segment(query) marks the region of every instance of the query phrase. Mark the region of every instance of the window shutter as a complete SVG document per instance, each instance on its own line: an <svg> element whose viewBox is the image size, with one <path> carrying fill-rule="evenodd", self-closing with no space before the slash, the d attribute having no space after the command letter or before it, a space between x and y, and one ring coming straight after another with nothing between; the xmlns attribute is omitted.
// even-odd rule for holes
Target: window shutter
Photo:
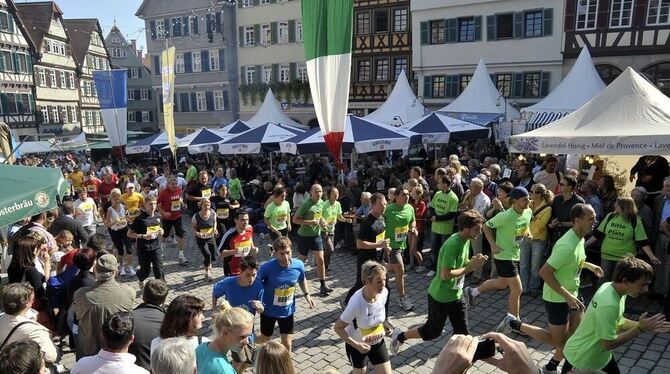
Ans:
<svg viewBox="0 0 670 374"><path fill-rule="evenodd" d="M420 44L422 45L429 44L429 22L425 21L420 23Z"/></svg>
<svg viewBox="0 0 670 374"><path fill-rule="evenodd" d="M255 76L254 83L261 83L262 67L261 65L255 65Z"/></svg>
<svg viewBox="0 0 670 374"><path fill-rule="evenodd" d="M182 36L182 32L181 17L179 17L172 19L175 21L171 21L172 23L172 33L174 37L180 37Z"/></svg>
<svg viewBox="0 0 670 374"><path fill-rule="evenodd" d="M156 27L156 21L150 21L150 29L151 39L154 40L157 38Z"/></svg>
<svg viewBox="0 0 670 374"><path fill-rule="evenodd" d="M189 94L187 93L179 93L179 103L180 111L183 112L189 112Z"/></svg>
<svg viewBox="0 0 670 374"><path fill-rule="evenodd" d="M452 43L457 42L457 37L458 39L457 33L458 21L455 17L451 19L447 19L445 22L445 32L446 42L448 43Z"/></svg>
<svg viewBox="0 0 670 374"><path fill-rule="evenodd" d="M16 112L21 114L25 112L25 110L23 102L21 98L21 94L15 93L15 97L16 109L15 107ZM8 16L11 18L11 15Z"/></svg>
<svg viewBox="0 0 670 374"><path fill-rule="evenodd" d="M159 92L158 103L159 112L163 112L163 94Z"/></svg>
<svg viewBox="0 0 670 374"><path fill-rule="evenodd" d="M445 79L446 85L445 89L446 93L446 97L457 97L459 93L459 76L457 75L448 75Z"/></svg>
<svg viewBox="0 0 670 374"><path fill-rule="evenodd" d="M490 77L494 85L496 85L496 74L490 74Z"/></svg>
<svg viewBox="0 0 670 374"><path fill-rule="evenodd" d="M171 24L169 19L164 19L164 26L165 38L170 38Z"/></svg>
<svg viewBox="0 0 670 374"><path fill-rule="evenodd" d="M159 55L155 55L153 56L154 64L154 69L155 75L156 75L160 76L162 73L160 67L160 57Z"/></svg>
<svg viewBox="0 0 670 374"><path fill-rule="evenodd" d="M481 16L476 16L475 18L474 16L475 33L474 40L477 41L481 41L482 39L482 23L483 17Z"/></svg>
<svg viewBox="0 0 670 374"><path fill-rule="evenodd" d="M260 43L260 24L255 24L254 26L253 24L254 30L254 45L259 45Z"/></svg>
<svg viewBox="0 0 670 374"><path fill-rule="evenodd" d="M278 82L279 80L279 65L277 64L272 64L271 77L270 82Z"/></svg>
<svg viewBox="0 0 670 374"><path fill-rule="evenodd" d="M540 95L541 97L545 97L548 95L550 87L550 72L542 72L541 74Z"/></svg>
<svg viewBox="0 0 670 374"><path fill-rule="evenodd" d="M513 73L512 86L512 97L519 98L523 96L523 73Z"/></svg>
<svg viewBox="0 0 670 374"><path fill-rule="evenodd" d="M190 35L189 24L190 17L182 17L182 32L183 36L188 36Z"/></svg>
<svg viewBox="0 0 670 374"><path fill-rule="evenodd" d="M245 67L243 66L241 67L240 68L240 76L239 74L240 80L240 84L244 84L245 85L247 84L245 72Z"/></svg>
<svg viewBox="0 0 670 374"><path fill-rule="evenodd" d="M513 15L514 22L513 37L516 38L523 38L523 13L521 12L515 12Z"/></svg>
<svg viewBox="0 0 670 374"><path fill-rule="evenodd" d="M142 67L138 67L138 78L142 78L142 72L143 68Z"/></svg>
<svg viewBox="0 0 670 374"><path fill-rule="evenodd" d="M245 45L244 34L244 30L243 26L239 26L238 29L238 46L240 47L244 47Z"/></svg>
<svg viewBox="0 0 670 374"><path fill-rule="evenodd" d="M277 44L278 40L278 23L276 22L272 22L271 25L271 43L273 44Z"/></svg>
<svg viewBox="0 0 670 374"><path fill-rule="evenodd" d="M495 22L496 20L496 16L494 15L490 15L486 17L487 29L487 41L491 41L496 40L496 26Z"/></svg>
<svg viewBox="0 0 670 374"><path fill-rule="evenodd" d="M574 1L567 1L565 8L565 14L564 31L566 32L575 30L576 14L576 10L577 2L573 0Z"/></svg>
<svg viewBox="0 0 670 374"><path fill-rule="evenodd" d="M9 33L14 33L14 23L13 16L12 14L8 12L7 14L8 20L8 29Z"/></svg>
<svg viewBox="0 0 670 374"><path fill-rule="evenodd" d="M289 66L289 81L293 81L297 79L297 63L290 63Z"/></svg>
<svg viewBox="0 0 670 374"><path fill-rule="evenodd" d="M432 96L432 77L430 76L424 76L423 79L423 84L424 82L423 89L423 97L426 98L431 98Z"/></svg>
<svg viewBox="0 0 670 374"><path fill-rule="evenodd" d="M153 111L149 111L149 121L152 122L154 121L153 116L154 118Z"/></svg>
<svg viewBox="0 0 670 374"><path fill-rule="evenodd" d="M288 23L288 39L289 43L291 43L295 42L296 37L295 28L295 20L289 20Z"/></svg>
<svg viewBox="0 0 670 374"><path fill-rule="evenodd" d="M14 52L13 54L12 52L13 67L13 71L15 72L19 72L19 66L20 66L18 58L19 58L18 54Z"/></svg>
<svg viewBox="0 0 670 374"><path fill-rule="evenodd" d="M127 78L131 78L131 73L130 69L127 69Z"/></svg>
<svg viewBox="0 0 670 374"><path fill-rule="evenodd" d="M5 71L4 57L2 56L2 52L0 52L0 71ZM39 82L39 81L36 77L35 82Z"/></svg>
<svg viewBox="0 0 670 374"><path fill-rule="evenodd" d="M148 100L152 100L152 89L148 89Z"/></svg>
<svg viewBox="0 0 670 374"><path fill-rule="evenodd" d="M224 110L229 110L229 102L228 91L225 91L225 89L222 93L223 100Z"/></svg>
<svg viewBox="0 0 670 374"><path fill-rule="evenodd" d="M34 112L36 109L36 105L34 97L32 94L28 94L29 104L30 108L30 112Z"/></svg>
<svg viewBox="0 0 670 374"><path fill-rule="evenodd" d="M193 71L192 68L192 57L191 52L184 52L183 57L184 61L185 71L186 73L190 73Z"/></svg>
<svg viewBox="0 0 670 374"><path fill-rule="evenodd" d="M140 111L135 111L135 122L142 122L142 112Z"/></svg>
<svg viewBox="0 0 670 374"><path fill-rule="evenodd" d="M215 29L217 33L221 33L222 31L221 12L217 12L215 15Z"/></svg>
<svg viewBox="0 0 670 374"><path fill-rule="evenodd" d="M224 48L220 48L218 53L219 63L219 69L220 71L224 71L225 69L225 50Z"/></svg>
<svg viewBox="0 0 670 374"><path fill-rule="evenodd" d="M253 6L258 6L259 4L259 0L253 0Z"/></svg>
<svg viewBox="0 0 670 374"><path fill-rule="evenodd" d="M211 91L206 91L206 105L207 111L214 111L214 105L213 96L213 92Z"/></svg>
<svg viewBox="0 0 670 374"><path fill-rule="evenodd" d="M194 16L195 21L193 25L193 29L192 31L193 35L199 35L199 20L197 16Z"/></svg>
<svg viewBox="0 0 670 374"><path fill-rule="evenodd" d="M553 25L553 10L552 8L548 8L543 10L543 35L546 36L552 35Z"/></svg>
<svg viewBox="0 0 670 374"><path fill-rule="evenodd" d="M133 94L135 99L138 100L142 99L141 98L140 90L139 89L135 89Z"/></svg>
<svg viewBox="0 0 670 374"><path fill-rule="evenodd" d="M189 110L193 112L197 111L197 104L196 93L190 93L191 109Z"/></svg>
<svg viewBox="0 0 670 374"><path fill-rule="evenodd" d="M205 72L209 71L210 67L209 66L209 52L208 50L205 50L201 51L201 61L202 71Z"/></svg>

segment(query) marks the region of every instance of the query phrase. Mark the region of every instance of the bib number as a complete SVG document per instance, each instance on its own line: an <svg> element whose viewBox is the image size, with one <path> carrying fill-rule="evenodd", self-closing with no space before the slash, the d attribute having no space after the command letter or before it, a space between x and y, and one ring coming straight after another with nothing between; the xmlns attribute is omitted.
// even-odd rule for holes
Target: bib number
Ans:
<svg viewBox="0 0 670 374"><path fill-rule="evenodd" d="M211 196L211 189L207 188L208 189L203 189L201 192L201 197L209 199Z"/></svg>
<svg viewBox="0 0 670 374"><path fill-rule="evenodd" d="M247 240L247 241L236 243L235 248L236 252L234 256L237 257L244 257L248 255L250 253L252 245L252 241L251 240Z"/></svg>
<svg viewBox="0 0 670 374"><path fill-rule="evenodd" d="M95 192L96 188L95 189L95 185L88 185L87 187L87 191L90 192Z"/></svg>
<svg viewBox="0 0 670 374"><path fill-rule="evenodd" d="M278 288L274 290L274 298L273 305L283 307L290 306L293 302L294 294L295 290L295 286L291 287L285 288Z"/></svg>
<svg viewBox="0 0 670 374"><path fill-rule="evenodd" d="M148 226L147 229L147 236L148 234L151 239L156 239L160 230L160 225L157 225L153 226Z"/></svg>
<svg viewBox="0 0 670 374"><path fill-rule="evenodd" d="M276 217L276 221L279 223L283 223L287 221L287 215L282 213L283 214L278 214Z"/></svg>
<svg viewBox="0 0 670 374"><path fill-rule="evenodd" d="M453 290L459 290L463 288L464 287L464 283L465 277L461 276L462 277L457 278L452 289Z"/></svg>
<svg viewBox="0 0 670 374"><path fill-rule="evenodd" d="M385 335L384 328L382 324L377 325L370 328L360 328L360 332L363 342L369 345L374 345L378 343L382 340Z"/></svg>
<svg viewBox="0 0 670 374"><path fill-rule="evenodd" d="M394 241L398 242L402 242L406 240L408 235L409 227L408 226L405 226L401 227L395 228L395 239Z"/></svg>
<svg viewBox="0 0 670 374"><path fill-rule="evenodd" d="M219 208L216 210L217 216L217 218L222 219L227 219L229 216L229 208Z"/></svg>
<svg viewBox="0 0 670 374"><path fill-rule="evenodd" d="M376 242L379 242L385 239L384 238L385 233L383 232L379 234L378 234L375 239Z"/></svg>
<svg viewBox="0 0 670 374"><path fill-rule="evenodd" d="M322 212L315 212L313 215L313 219L316 220L320 220L322 217Z"/></svg>
<svg viewBox="0 0 670 374"><path fill-rule="evenodd" d="M215 228L211 227L209 228L201 228L199 231L200 237L204 239L208 239L213 237L214 229Z"/></svg>
<svg viewBox="0 0 670 374"><path fill-rule="evenodd" d="M181 210L181 201L179 200L172 200L171 203L171 211L173 212L177 212Z"/></svg>

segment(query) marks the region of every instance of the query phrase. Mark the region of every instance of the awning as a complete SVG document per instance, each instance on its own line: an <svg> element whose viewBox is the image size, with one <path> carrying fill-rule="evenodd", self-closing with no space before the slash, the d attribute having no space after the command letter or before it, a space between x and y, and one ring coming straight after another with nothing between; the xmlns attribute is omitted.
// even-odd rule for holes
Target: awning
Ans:
<svg viewBox="0 0 670 374"><path fill-rule="evenodd" d="M528 122L527 131L534 130L563 117L571 113L567 111L565 112L536 112L532 114L532 116Z"/></svg>
<svg viewBox="0 0 670 374"><path fill-rule="evenodd" d="M481 126L485 126L497 121L505 113L480 113L458 112L439 112L454 118L476 124Z"/></svg>

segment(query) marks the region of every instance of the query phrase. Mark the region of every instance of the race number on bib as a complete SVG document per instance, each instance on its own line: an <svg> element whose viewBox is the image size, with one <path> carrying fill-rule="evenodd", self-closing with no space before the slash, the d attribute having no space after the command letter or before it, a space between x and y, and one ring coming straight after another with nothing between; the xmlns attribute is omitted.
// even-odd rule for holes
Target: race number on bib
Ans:
<svg viewBox="0 0 670 374"><path fill-rule="evenodd" d="M283 223L287 221L287 214L283 213L276 215L276 221L279 223Z"/></svg>
<svg viewBox="0 0 670 374"><path fill-rule="evenodd" d="M384 238L385 233L383 232L379 234L378 234L375 239L375 242L379 242L385 239Z"/></svg>
<svg viewBox="0 0 670 374"><path fill-rule="evenodd" d="M211 189L207 188L208 189L202 189L201 192L201 197L209 199L211 196Z"/></svg>
<svg viewBox="0 0 670 374"><path fill-rule="evenodd" d="M382 340L385 335L385 331L382 323L377 325L369 328L361 328L359 329L363 342L369 345L374 345L378 343Z"/></svg>
<svg viewBox="0 0 670 374"><path fill-rule="evenodd" d="M90 192L95 192L95 185L87 185L87 191Z"/></svg>
<svg viewBox="0 0 670 374"><path fill-rule="evenodd" d="M171 203L171 210L172 212L176 212L181 210L181 201L179 200L172 200Z"/></svg>
<svg viewBox="0 0 670 374"><path fill-rule="evenodd" d="M252 241L250 240L245 240L247 241L240 242L235 244L235 249L236 251L234 256L237 257L243 257L247 256L250 252L252 247Z"/></svg>
<svg viewBox="0 0 670 374"><path fill-rule="evenodd" d="M158 237L158 234L160 230L160 225L155 225L153 226L148 226L147 229L147 235L150 235L151 238L154 239Z"/></svg>
<svg viewBox="0 0 670 374"><path fill-rule="evenodd" d="M229 208L217 208L216 212L217 214L217 218L222 219L227 219L229 216Z"/></svg>
<svg viewBox="0 0 670 374"><path fill-rule="evenodd" d="M395 239L394 241L398 242L402 242L406 240L408 233L409 230L409 226L405 226L401 227L395 228Z"/></svg>
<svg viewBox="0 0 670 374"><path fill-rule="evenodd" d="M202 228L199 230L200 236L200 237L204 239L213 237L214 232L214 228L212 227L208 228Z"/></svg>
<svg viewBox="0 0 670 374"><path fill-rule="evenodd" d="M273 304L276 306L290 306L293 302L294 295L295 291L295 286L285 288L278 288L274 290L274 299Z"/></svg>
<svg viewBox="0 0 670 374"><path fill-rule="evenodd" d="M322 212L318 211L320 212L314 212L313 217L314 220L318 220L322 218Z"/></svg>

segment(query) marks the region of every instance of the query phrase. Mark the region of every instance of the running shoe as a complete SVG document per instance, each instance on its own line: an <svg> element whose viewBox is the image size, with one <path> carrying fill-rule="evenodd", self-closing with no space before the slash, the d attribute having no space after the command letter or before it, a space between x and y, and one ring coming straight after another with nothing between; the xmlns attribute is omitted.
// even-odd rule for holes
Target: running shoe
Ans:
<svg viewBox="0 0 670 374"><path fill-rule="evenodd" d="M426 273L426 277L434 277L436 273L434 272L436 271L431 271L433 270L429 271L430 272Z"/></svg>
<svg viewBox="0 0 670 374"><path fill-rule="evenodd" d="M399 304L401 308L405 311L411 311L414 307L414 306L411 302L407 297L408 296L404 296L402 297L401 298Z"/></svg>
<svg viewBox="0 0 670 374"><path fill-rule="evenodd" d="M414 272L418 274L425 272L425 270L426 270L424 266L420 265L415 268Z"/></svg>
<svg viewBox="0 0 670 374"><path fill-rule="evenodd" d="M328 293L334 292L332 291L334 290L326 285L325 285L321 287L323 288L321 289L323 289Z"/></svg>
<svg viewBox="0 0 670 374"><path fill-rule="evenodd" d="M559 372L556 370L548 370L546 365L542 367L542 373L545 374L556 374Z"/></svg>
<svg viewBox="0 0 670 374"><path fill-rule="evenodd" d="M385 330L386 334L387 335L391 336L390 335L396 327L395 326L390 320L387 316L387 319L383 322L383 326Z"/></svg>
<svg viewBox="0 0 670 374"><path fill-rule="evenodd" d="M398 328L395 328L392 333L391 336L390 350L392 355L395 356L399 354L400 348L402 344L398 339L399 335L402 331Z"/></svg>
<svg viewBox="0 0 670 374"><path fill-rule="evenodd" d="M324 286L321 286L320 289L319 295L322 296L329 296L329 292L332 292L332 290L330 291L328 291L328 288Z"/></svg>
<svg viewBox="0 0 670 374"><path fill-rule="evenodd" d="M180 257L179 260L179 265L186 266L190 261L184 257Z"/></svg>
<svg viewBox="0 0 670 374"><path fill-rule="evenodd" d="M464 289L463 296L466 306L467 310L475 306L476 304L476 297L473 293L473 289L470 287L465 287Z"/></svg>
<svg viewBox="0 0 670 374"><path fill-rule="evenodd" d="M126 273L127 275L131 277L136 275L136 273L132 266L128 265L125 265Z"/></svg>
<svg viewBox="0 0 670 374"><path fill-rule="evenodd" d="M496 332L503 334L508 334L513 331L513 327L512 329L511 323L518 320L519 319L515 316L509 313L506 314L506 315L496 328Z"/></svg>

